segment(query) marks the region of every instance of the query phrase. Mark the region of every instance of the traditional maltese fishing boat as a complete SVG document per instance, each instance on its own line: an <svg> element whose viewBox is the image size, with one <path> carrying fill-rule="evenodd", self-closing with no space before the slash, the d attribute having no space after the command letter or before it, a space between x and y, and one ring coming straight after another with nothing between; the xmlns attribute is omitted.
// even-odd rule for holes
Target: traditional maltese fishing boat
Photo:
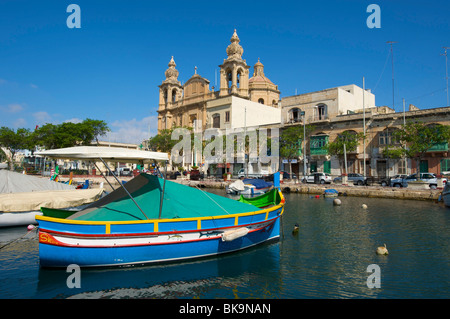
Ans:
<svg viewBox="0 0 450 319"><path fill-rule="evenodd" d="M234 200L170 181L149 174L141 174L106 196L82 210L64 218L41 216L36 217L39 224L39 249L40 263L42 267L65 267L72 263L83 267L114 266L172 261L221 254L243 249L280 237L280 218L283 212L284 200L282 193L276 189L261 196L267 196L266 200L261 199L255 204Z"/></svg>

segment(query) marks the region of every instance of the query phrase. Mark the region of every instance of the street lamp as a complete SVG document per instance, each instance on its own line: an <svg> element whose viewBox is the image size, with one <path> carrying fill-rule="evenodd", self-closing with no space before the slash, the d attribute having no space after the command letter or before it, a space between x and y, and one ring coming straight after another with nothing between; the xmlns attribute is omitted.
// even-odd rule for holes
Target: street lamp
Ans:
<svg viewBox="0 0 450 319"><path fill-rule="evenodd" d="M301 111L300 115L303 117L303 129L304 133L303 140L304 144L303 149L303 161L304 169L303 173L305 180L306 178L306 120L305 111Z"/></svg>

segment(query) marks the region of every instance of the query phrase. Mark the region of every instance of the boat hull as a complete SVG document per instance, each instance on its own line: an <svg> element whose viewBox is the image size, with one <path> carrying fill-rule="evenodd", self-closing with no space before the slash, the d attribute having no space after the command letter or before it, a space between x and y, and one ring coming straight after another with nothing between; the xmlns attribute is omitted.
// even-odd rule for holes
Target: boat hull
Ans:
<svg viewBox="0 0 450 319"><path fill-rule="evenodd" d="M39 217L39 251L41 267L66 267L71 264L75 264L81 267L103 267L166 262L216 255L242 250L280 237L280 217L283 211L283 206L278 206L272 209L267 209L250 214L227 215L222 218L187 220L180 219L176 221L157 222L153 221L134 223L73 223L69 221L59 221L55 218ZM246 228L244 235L230 241L225 240L225 233L243 229Z"/></svg>
<svg viewBox="0 0 450 319"><path fill-rule="evenodd" d="M279 238L279 218L277 220L266 226L248 233L246 236L238 238L232 241L223 241L221 236L195 240L176 240L172 243L156 244L141 244L128 246L114 247L109 246L101 247L77 247L53 245L39 243L40 257L40 263L42 267L66 267L71 264L75 264L81 267L102 267L166 262L211 256L231 252L248 248L261 243ZM41 232L40 237L43 236Z"/></svg>
<svg viewBox="0 0 450 319"><path fill-rule="evenodd" d="M5 213L1 212L0 215L0 227L10 227L28 225L33 224L37 224L36 219L35 219L37 215L42 215L42 212L38 211L27 211L23 212L9 212Z"/></svg>
<svg viewBox="0 0 450 319"><path fill-rule="evenodd" d="M442 194L442 198L444 202L445 206L450 207L450 184L446 184L443 190Z"/></svg>

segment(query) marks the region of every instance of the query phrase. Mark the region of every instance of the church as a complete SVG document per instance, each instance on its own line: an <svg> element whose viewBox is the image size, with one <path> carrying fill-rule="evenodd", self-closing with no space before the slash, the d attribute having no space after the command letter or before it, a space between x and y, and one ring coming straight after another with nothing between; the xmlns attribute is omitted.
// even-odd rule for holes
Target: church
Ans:
<svg viewBox="0 0 450 319"><path fill-rule="evenodd" d="M253 76L250 77L250 67L242 57L244 51L242 45L235 29L226 51L227 57L220 66L220 89L210 88L210 81L196 73L182 85L178 78L179 72L176 68L174 57L172 57L165 72L165 79L159 87L158 131L172 128L185 126L203 130L210 128L217 128L222 129L253 126L279 125L281 120L280 93L277 86L268 79L264 72L264 66L258 59L253 68ZM245 112L251 112L252 115L243 120Z"/></svg>

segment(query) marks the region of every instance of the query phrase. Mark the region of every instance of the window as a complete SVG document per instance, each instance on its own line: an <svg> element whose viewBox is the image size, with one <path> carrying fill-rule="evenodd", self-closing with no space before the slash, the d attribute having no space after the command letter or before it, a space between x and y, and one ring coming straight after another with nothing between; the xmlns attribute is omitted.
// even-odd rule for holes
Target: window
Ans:
<svg viewBox="0 0 450 319"><path fill-rule="evenodd" d="M228 122L226 123L230 122L230 111L226 111L225 114L225 122Z"/></svg>
<svg viewBox="0 0 450 319"><path fill-rule="evenodd" d="M176 97L177 91L178 90L174 89L172 91L172 103L176 102Z"/></svg>
<svg viewBox="0 0 450 319"><path fill-rule="evenodd" d="M301 113L300 114L300 109L296 108L294 108L289 111L289 121L295 123L300 121Z"/></svg>
<svg viewBox="0 0 450 319"><path fill-rule="evenodd" d="M320 120L324 120L328 118L327 113L327 105L325 104L319 104L318 106L317 104L318 119Z"/></svg>
<svg viewBox="0 0 450 319"><path fill-rule="evenodd" d="M213 128L220 128L220 115L216 113L217 114L215 114L212 116L213 120Z"/></svg>
<svg viewBox="0 0 450 319"><path fill-rule="evenodd" d="M442 159L440 163L441 165L440 164L441 170L440 168L441 173L447 172L447 174L450 170L450 159Z"/></svg>
<svg viewBox="0 0 450 319"><path fill-rule="evenodd" d="M399 144L393 135L394 129L390 128L392 129L386 129L382 132L379 133L379 145L388 145Z"/></svg>
<svg viewBox="0 0 450 319"><path fill-rule="evenodd" d="M264 104L264 99L260 98L259 100L258 98L258 103L263 104Z"/></svg>
<svg viewBox="0 0 450 319"><path fill-rule="evenodd" d="M398 174L401 174L406 175L406 170L405 161L406 160L402 159L398 161Z"/></svg>

